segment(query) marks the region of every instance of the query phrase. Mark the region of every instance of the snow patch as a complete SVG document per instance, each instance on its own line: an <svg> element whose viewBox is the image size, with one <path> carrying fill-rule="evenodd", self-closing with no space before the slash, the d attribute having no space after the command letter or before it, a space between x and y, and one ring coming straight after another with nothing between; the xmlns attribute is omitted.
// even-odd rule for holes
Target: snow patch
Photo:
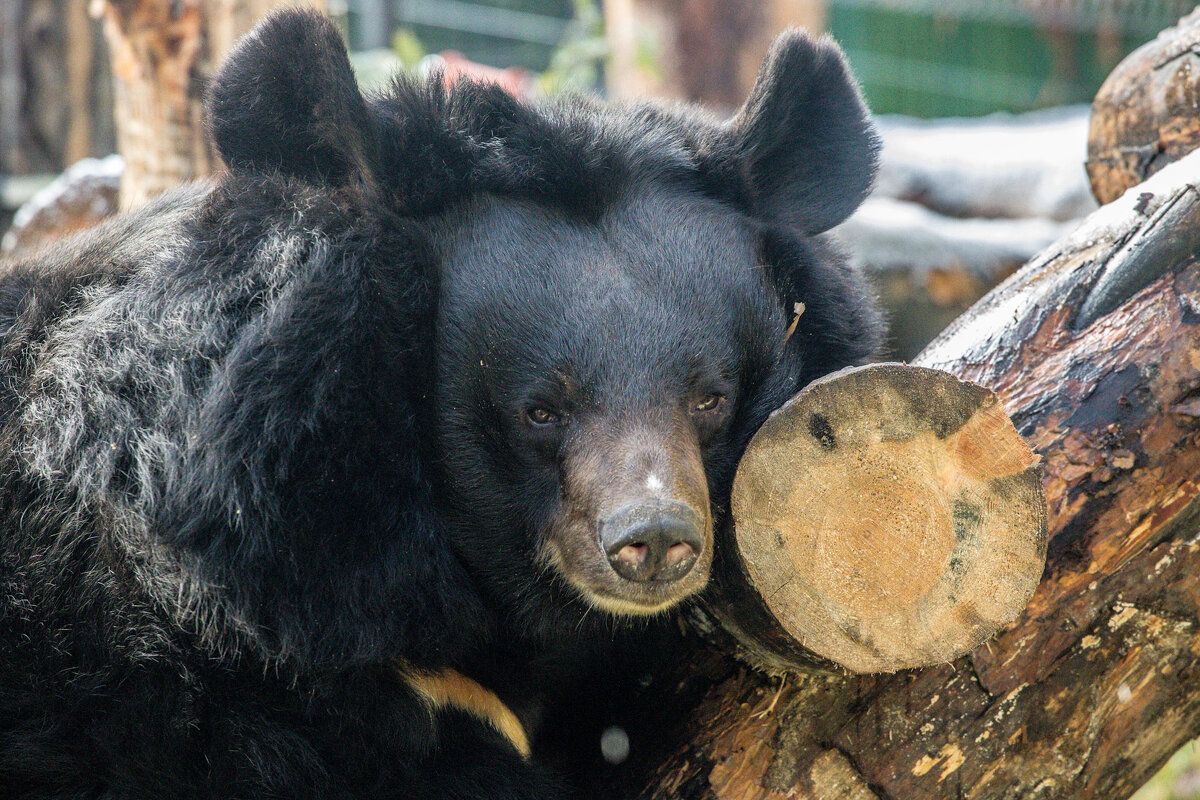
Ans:
<svg viewBox="0 0 1200 800"><path fill-rule="evenodd" d="M884 143L876 186L876 195L913 200L949 216L1018 217L1043 217L1063 221L1079 218L1096 208L1084 167L1090 109L1082 105L1018 114L996 114L983 117L924 120L888 115L878 119Z"/></svg>
<svg viewBox="0 0 1200 800"><path fill-rule="evenodd" d="M26 203L17 210L12 223L14 227L23 227L31 221L36 214L56 204L64 194L79 182L88 179L119 182L124 169L124 163L121 155L113 154L102 158L88 158L80 160L68 168L47 186L39 191Z"/></svg>
<svg viewBox="0 0 1200 800"><path fill-rule="evenodd" d="M874 271L914 271L919 274L938 269L964 268L984 279L994 276L1001 268L1019 266L1068 231L1071 225L1040 218L1014 219L961 219L944 216L916 204L886 197L872 197L848 220L838 228L842 238L848 242L857 256Z"/></svg>

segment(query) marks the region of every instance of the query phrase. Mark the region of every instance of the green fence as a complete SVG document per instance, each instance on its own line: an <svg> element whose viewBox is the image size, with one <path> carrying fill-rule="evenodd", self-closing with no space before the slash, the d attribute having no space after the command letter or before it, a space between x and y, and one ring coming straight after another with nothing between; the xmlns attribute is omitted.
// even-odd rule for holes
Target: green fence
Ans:
<svg viewBox="0 0 1200 800"><path fill-rule="evenodd" d="M928 0L830 0L830 30L845 49L874 111L927 117L981 114L999 110L1020 111L1068 103L1089 102L1106 76L1126 54L1191 10L1195 3L1170 0L982 0L952 2Z"/></svg>

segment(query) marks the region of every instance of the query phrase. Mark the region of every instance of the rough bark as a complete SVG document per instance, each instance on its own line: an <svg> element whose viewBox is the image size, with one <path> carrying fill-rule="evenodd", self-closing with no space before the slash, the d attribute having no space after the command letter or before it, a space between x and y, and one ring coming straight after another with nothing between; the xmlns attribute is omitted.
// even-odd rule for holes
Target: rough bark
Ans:
<svg viewBox="0 0 1200 800"><path fill-rule="evenodd" d="M740 666L717 648L699 647L691 660L647 690L659 705L682 710L673 726L658 721L653 740L615 775L598 779L596 796L658 798L878 798L972 798L976 800L1059 798L1112 800L1130 795L1180 746L1200 731L1200 427L1200 183L1200 155L1195 153L1095 213L1078 229L985 298L917 359L996 390L1018 427L1043 458L1050 535L1047 568L1021 619L986 645L948 665L887 676L851 676L813 670L774 680Z"/></svg>
<svg viewBox="0 0 1200 800"><path fill-rule="evenodd" d="M1107 203L1200 145L1200 116L1196 112L1200 88L1200 9L1123 59L1102 85L1093 104L1088 146L1087 171L1095 197L1102 203Z"/></svg>
<svg viewBox="0 0 1200 800"><path fill-rule="evenodd" d="M288 0L99 0L97 7L103 17L105 34L111 54L119 153L126 159L121 189L122 208L133 208L177 184L213 173L220 165L203 128L203 100L206 83L236 39L273 7L295 4Z"/></svg>

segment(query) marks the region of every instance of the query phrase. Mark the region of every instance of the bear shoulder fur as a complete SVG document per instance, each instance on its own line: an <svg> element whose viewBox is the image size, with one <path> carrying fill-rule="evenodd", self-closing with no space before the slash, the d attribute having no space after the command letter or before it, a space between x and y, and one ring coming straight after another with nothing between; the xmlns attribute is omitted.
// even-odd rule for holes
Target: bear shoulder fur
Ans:
<svg viewBox="0 0 1200 800"><path fill-rule="evenodd" d="M554 531L566 531L554 464L602 446L586 423L600 408L649 409L645 388L693 381L657 369L687 349L679 376L711 372L722 416L692 425L687 414L646 413L691 443L708 539L741 448L765 415L811 378L871 356L880 324L862 278L820 234L849 214L869 191L878 143L837 47L792 31L776 42L748 104L728 123L691 109L615 108L584 99L529 106L488 85L402 78L377 98L360 95L335 27L311 12L273 14L237 47L210 89L211 134L228 169L212 183L186 187L40 255L0 267L0 688L0 783L19 797L553 797L561 790L477 709L434 701L414 677L461 671L500 695L530 722L539 665L583 662L593 640L626 628L591 591ZM612 349L661 354L621 376L587 359L604 349L602 325L573 333L537 311L587 289L567 273L601 262L612 279L610 300L651 321L700 299L702 320L679 327L716 341L672 341L667 327L624 331ZM576 440L551 439L567 426L513 428L501 376L531 385L569 361L583 395L610 394L572 409ZM549 257L523 273L521 259L549 240L571 242L560 267ZM508 342L465 334L486 321L489 331L527 331ZM671 249L638 241L639 232L669 229ZM484 375L473 365L509 351L511 360ZM581 338L601 337L578 358L566 354ZM715 243L700 218L732 234ZM495 347L481 358L470 348L486 339ZM788 334L794 302L807 308Z"/></svg>

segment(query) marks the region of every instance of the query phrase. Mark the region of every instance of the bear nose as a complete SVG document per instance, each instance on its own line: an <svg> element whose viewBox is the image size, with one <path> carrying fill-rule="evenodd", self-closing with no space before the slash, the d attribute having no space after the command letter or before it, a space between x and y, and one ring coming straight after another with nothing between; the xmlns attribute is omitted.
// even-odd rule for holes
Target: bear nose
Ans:
<svg viewBox="0 0 1200 800"><path fill-rule="evenodd" d="M703 531L690 517L695 516L664 509L633 509L601 524L601 543L612 567L621 577L634 582L670 582L682 578L692 569L704 547Z"/></svg>

